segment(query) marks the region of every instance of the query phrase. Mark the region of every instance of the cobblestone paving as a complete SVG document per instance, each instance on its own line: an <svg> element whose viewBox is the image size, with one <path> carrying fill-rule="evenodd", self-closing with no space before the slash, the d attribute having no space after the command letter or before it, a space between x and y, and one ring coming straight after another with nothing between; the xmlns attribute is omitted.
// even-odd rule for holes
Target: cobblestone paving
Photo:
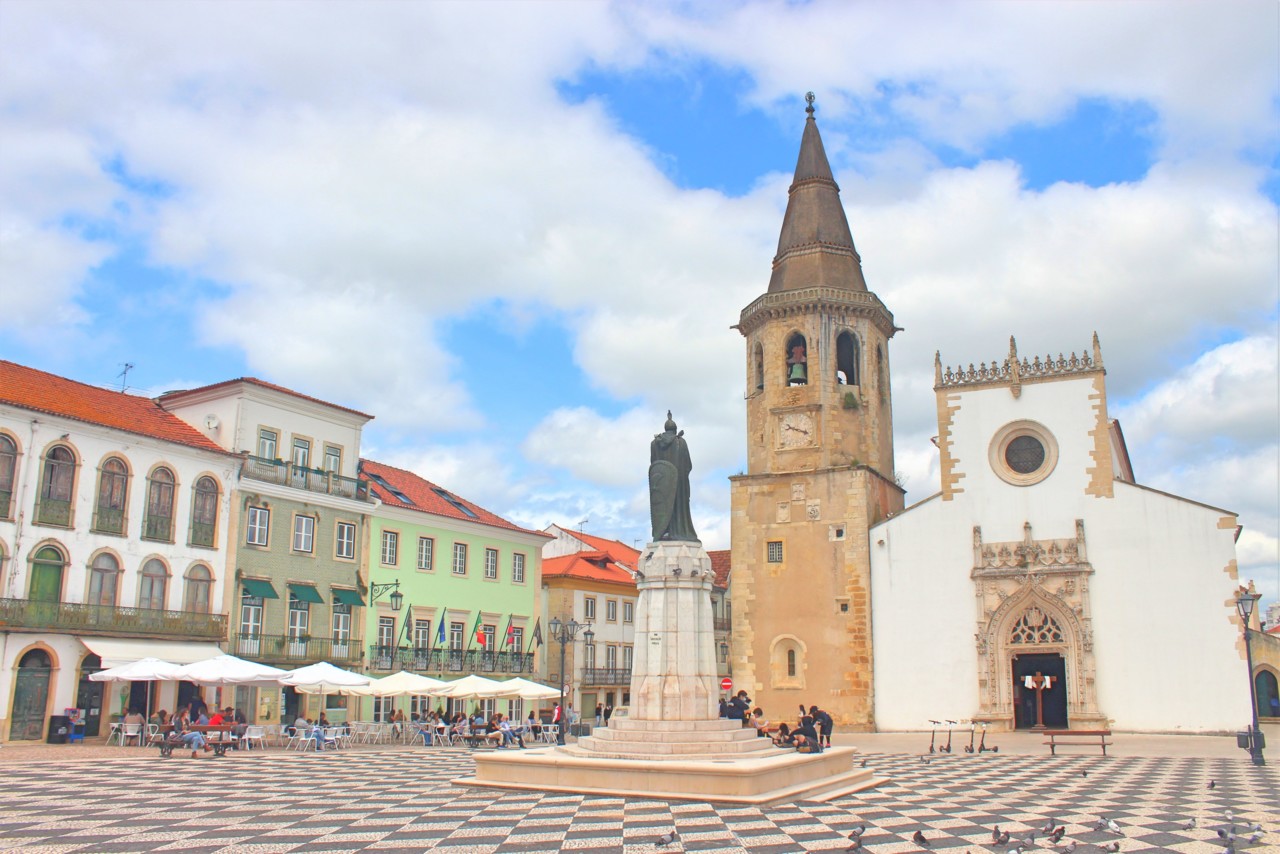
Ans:
<svg viewBox="0 0 1280 854"><path fill-rule="evenodd" d="M120 852L174 850L192 854L215 852L536 852L546 851L629 852L679 851L752 852L845 851L851 830L864 823L863 850L888 853L926 850L911 838L920 830L932 851L1006 852L1022 837L1053 819L1067 828L1059 848L1040 838L1030 850L1059 851L1074 840L1082 853L1118 843L1121 852L1221 852L1218 832L1236 824L1239 851L1280 851L1280 773L1236 759L1060 757L1004 755L922 757L902 754L868 754L869 765L892 780L880 788L825 804L805 802L770 808L713 806L697 803L454 788L449 781L472 773L467 753L393 748L372 753L233 755L221 760L145 757L0 766L0 850L28 852ZM1093 828L1102 816L1118 821L1122 834ZM1014 841L994 846L990 832L998 824ZM666 847L654 843L674 827L680 840ZM1254 823L1264 826L1260 842L1247 844Z"/></svg>

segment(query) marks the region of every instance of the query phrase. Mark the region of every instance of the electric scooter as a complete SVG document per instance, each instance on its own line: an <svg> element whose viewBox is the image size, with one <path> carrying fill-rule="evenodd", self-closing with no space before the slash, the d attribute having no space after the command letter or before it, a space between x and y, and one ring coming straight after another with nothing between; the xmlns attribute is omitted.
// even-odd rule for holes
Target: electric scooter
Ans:
<svg viewBox="0 0 1280 854"><path fill-rule="evenodd" d="M929 749L930 755L938 751L935 748L936 729L942 722L935 720L928 721L933 725L931 732L931 739Z"/></svg>
<svg viewBox="0 0 1280 854"><path fill-rule="evenodd" d="M985 744L985 736L987 724L983 722L982 727L983 731L978 750L979 753L986 752L992 752L994 753L1000 751L998 746L987 747Z"/></svg>
<svg viewBox="0 0 1280 854"><path fill-rule="evenodd" d="M964 749L966 753L971 754L975 753L975 735L976 725L973 721L969 721L970 725L970 736L971 734L970 742Z"/></svg>
<svg viewBox="0 0 1280 854"><path fill-rule="evenodd" d="M947 720L946 722L948 726L948 733L947 744L943 747L939 747L939 752L944 752L950 754L952 751L951 741L952 737L952 727L958 722L951 720Z"/></svg>

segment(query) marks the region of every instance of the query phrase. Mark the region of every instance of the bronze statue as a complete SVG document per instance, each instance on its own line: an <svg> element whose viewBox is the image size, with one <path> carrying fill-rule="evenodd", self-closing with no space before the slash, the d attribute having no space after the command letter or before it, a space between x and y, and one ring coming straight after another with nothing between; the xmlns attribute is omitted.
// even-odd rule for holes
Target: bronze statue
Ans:
<svg viewBox="0 0 1280 854"><path fill-rule="evenodd" d="M651 444L651 462L649 473L652 531L653 541L667 540L698 541L690 513L690 490L689 475L692 467L688 448L681 431L677 432L676 425L669 410L663 433L656 434Z"/></svg>

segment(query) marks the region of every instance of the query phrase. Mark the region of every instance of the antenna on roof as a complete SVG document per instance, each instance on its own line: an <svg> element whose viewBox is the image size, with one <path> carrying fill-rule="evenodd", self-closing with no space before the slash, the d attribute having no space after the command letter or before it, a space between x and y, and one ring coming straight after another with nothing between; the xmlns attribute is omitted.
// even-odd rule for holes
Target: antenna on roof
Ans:
<svg viewBox="0 0 1280 854"><path fill-rule="evenodd" d="M589 521L589 519L584 519L579 521L578 526L579 533L583 532L583 528Z"/></svg>
<svg viewBox="0 0 1280 854"><path fill-rule="evenodd" d="M121 389L120 390L122 393L126 391L128 387L127 382L127 373L136 366L132 363L126 362L122 364L122 371L117 376L120 380Z"/></svg>

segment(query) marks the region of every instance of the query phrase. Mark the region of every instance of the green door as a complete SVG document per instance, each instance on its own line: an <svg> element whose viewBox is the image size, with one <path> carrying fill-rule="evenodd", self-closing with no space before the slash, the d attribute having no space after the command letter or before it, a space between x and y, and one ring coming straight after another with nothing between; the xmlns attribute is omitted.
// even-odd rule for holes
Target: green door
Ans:
<svg viewBox="0 0 1280 854"><path fill-rule="evenodd" d="M31 601L48 602L59 602L61 597L62 581L64 562L60 553L51 547L44 547L33 558L30 597Z"/></svg>
<svg viewBox="0 0 1280 854"><path fill-rule="evenodd" d="M40 650L31 650L23 656L17 669L10 736L10 740L38 740L42 738L45 725L51 670L51 663L47 653Z"/></svg>

